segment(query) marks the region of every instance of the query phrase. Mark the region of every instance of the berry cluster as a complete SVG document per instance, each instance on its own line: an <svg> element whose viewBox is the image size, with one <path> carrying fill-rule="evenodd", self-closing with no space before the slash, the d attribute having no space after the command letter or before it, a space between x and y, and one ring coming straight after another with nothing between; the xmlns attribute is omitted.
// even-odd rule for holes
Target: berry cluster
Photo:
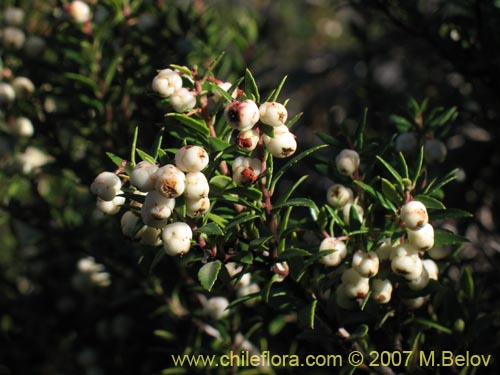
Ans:
<svg viewBox="0 0 500 375"><path fill-rule="evenodd" d="M159 238L161 234L164 249L168 255L183 254L189 252L193 234L190 226L183 222L168 223L176 205L176 198L183 196L186 209L186 217L199 217L208 211L210 207L208 180L201 171L208 165L209 157L205 149L199 146L187 145L178 150L175 156L175 164L167 164L160 167L145 160L138 163L130 173L130 183L135 195L144 195L144 203L139 203L133 200L130 205L140 208L140 216L143 226L138 230L139 217L132 211L126 212L122 217L121 222L123 234L131 238L139 239L141 243L155 246L161 243ZM91 184L91 191L97 195L97 207L103 212L110 215L117 214L126 200L123 195L121 179L114 173L110 172L101 172Z"/></svg>
<svg viewBox="0 0 500 375"><path fill-rule="evenodd" d="M154 78L152 84L152 88L161 98L169 98L171 106L173 107L174 111L181 113L187 112L195 108L197 101L196 94L187 88L183 86L182 76L189 80L190 78L178 71L166 68L168 69L161 69Z"/></svg>
<svg viewBox="0 0 500 375"><path fill-rule="evenodd" d="M407 241L392 245L391 238L384 239L376 251L357 250L353 253L350 263L350 268L345 269L342 274L341 281L336 290L336 298L338 305L349 310L357 305L354 301L364 299L371 290L370 297L377 303L384 304L390 302L393 289L393 282L386 272L383 273L384 277L373 277L379 275L379 267L387 264L389 269L396 275L407 281L407 288L414 291L421 290L426 287L431 279L437 280L439 271L435 262L431 259L422 259L424 252L428 252L431 258L439 259L447 255L443 249L438 248L434 249L434 228L429 222L427 210L423 202L412 200L400 207L400 223L405 226ZM335 183L328 188L326 197L328 204L342 212L345 225L349 225L349 216L353 206L362 222L364 209L355 202L353 190L341 184ZM344 238L327 237L320 243L319 251L330 251L330 253L320 258L320 262L329 267L338 267L346 257L348 252ZM360 159L356 151L345 149L338 154L335 161L337 169L340 174L355 178L358 174ZM418 309L429 297L402 299L407 306Z"/></svg>

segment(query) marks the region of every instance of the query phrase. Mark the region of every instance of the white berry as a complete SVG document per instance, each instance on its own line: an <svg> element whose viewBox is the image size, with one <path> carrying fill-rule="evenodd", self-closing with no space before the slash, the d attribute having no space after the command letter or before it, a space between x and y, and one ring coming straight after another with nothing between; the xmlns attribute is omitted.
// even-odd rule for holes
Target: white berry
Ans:
<svg viewBox="0 0 500 375"><path fill-rule="evenodd" d="M270 126L277 127L285 124L288 114L286 109L283 104L275 102L265 102L260 105L259 109L260 117L260 121L265 124Z"/></svg>
<svg viewBox="0 0 500 375"><path fill-rule="evenodd" d="M259 140L259 133L258 131L254 129L249 129L251 130L246 130L239 133L236 139L236 145L242 150L248 152L253 150L257 147Z"/></svg>
<svg viewBox="0 0 500 375"><path fill-rule="evenodd" d="M402 221L406 224L407 228L414 230L421 227L425 226L428 222L428 215L427 210L425 206L422 202L413 200L407 203L401 208L400 217Z"/></svg>
<svg viewBox="0 0 500 375"><path fill-rule="evenodd" d="M339 172L343 175L351 176L358 170L360 162L360 158L358 153L356 151L348 149L344 149L337 155L336 160L336 165Z"/></svg>
<svg viewBox="0 0 500 375"><path fill-rule="evenodd" d="M431 224L427 223L427 224L415 230L408 229L407 234L408 232L408 242L421 250L428 250L432 248L434 244L434 230Z"/></svg>
<svg viewBox="0 0 500 375"><path fill-rule="evenodd" d="M278 158L285 158L290 156L294 154L297 148L297 143L294 134L290 132L286 125L282 125L275 128L273 137L266 135L263 136L263 140L265 144L268 151L274 156Z"/></svg>
<svg viewBox="0 0 500 375"><path fill-rule="evenodd" d="M170 69L162 69L154 78L152 84L152 88L156 93L162 97L168 97L178 90L182 87L182 79L178 73Z"/></svg>
<svg viewBox="0 0 500 375"><path fill-rule="evenodd" d="M387 279L374 279L372 283L372 289L371 287L372 293L371 297L376 302L380 304L384 304L388 303L391 299L393 288L392 283Z"/></svg>
<svg viewBox="0 0 500 375"><path fill-rule="evenodd" d="M184 254L190 251L191 245L191 241L193 234L191 228L188 224L181 222L177 222L175 223L169 224L164 228L162 232L163 244L165 252L169 255L173 256L179 254Z"/></svg>
<svg viewBox="0 0 500 375"><path fill-rule="evenodd" d="M15 101L16 94L14 88L9 84L4 82L0 82L0 106L2 106L10 104Z"/></svg>
<svg viewBox="0 0 500 375"><path fill-rule="evenodd" d="M25 15L24 10L20 8L10 7L6 9L5 8L4 16L4 20L7 25L12 26L19 26L23 23Z"/></svg>
<svg viewBox="0 0 500 375"><path fill-rule="evenodd" d="M208 165L209 161L209 156L207 152L203 147L192 145L186 145L177 151L175 158L175 163L178 168L184 172L198 172L204 169Z"/></svg>
<svg viewBox="0 0 500 375"><path fill-rule="evenodd" d="M25 98L31 95L35 91L35 87L33 83L29 78L20 76L22 77L17 77L12 81L12 85L16 93L16 97L21 98Z"/></svg>
<svg viewBox="0 0 500 375"><path fill-rule="evenodd" d="M148 192L154 190L155 186L155 180L153 176L158 169L158 166L154 165L149 162L144 160L140 162L135 166L130 175L130 181L132 185L138 189L143 192Z"/></svg>
<svg viewBox="0 0 500 375"><path fill-rule="evenodd" d="M122 216L120 220L121 227L122 233L125 237L132 238L134 238L136 234L137 230L137 226L139 222L139 217L132 211L126 211Z"/></svg>
<svg viewBox="0 0 500 375"><path fill-rule="evenodd" d="M331 266L331 267L339 265L344 258L346 257L347 251L345 243L332 237L328 237L323 240L320 245L319 251L336 250L335 251L325 256L321 257L319 261L327 266Z"/></svg>
<svg viewBox="0 0 500 375"><path fill-rule="evenodd" d="M144 223L149 226L156 228L161 228L165 226L175 206L175 198L168 198L158 192L154 190L148 193L141 208L141 217Z"/></svg>
<svg viewBox="0 0 500 375"><path fill-rule="evenodd" d="M110 201L114 199L114 198L120 190L122 185L119 177L115 174L111 172L102 172L96 177L92 183L90 188L92 193L96 194L99 198L105 201Z"/></svg>
<svg viewBox="0 0 500 375"><path fill-rule="evenodd" d="M175 166L171 164L166 165L161 167L156 171L152 177L155 181L155 190L164 196L168 198L174 198L178 197L184 193L185 187L185 174L179 169Z"/></svg>
<svg viewBox="0 0 500 375"><path fill-rule="evenodd" d="M342 212L344 221L346 225L350 225L350 217L351 207L355 209L361 222L363 221L364 213L364 211L362 207L357 204L353 203L347 203L347 204L343 206Z"/></svg>
<svg viewBox="0 0 500 375"><path fill-rule="evenodd" d="M90 8L85 2L78 0L74 0L69 4L68 9L69 14L73 22L80 24L89 21L91 15Z"/></svg>
<svg viewBox="0 0 500 375"><path fill-rule="evenodd" d="M353 255L352 264L352 268L358 272L361 276L369 278L374 276L378 273L379 265L379 258L375 252L366 252L361 250L357 250Z"/></svg>
<svg viewBox="0 0 500 375"><path fill-rule="evenodd" d="M184 197L189 200L198 200L202 198L207 198L209 191L209 184L207 179L202 172L191 172L186 174L185 181Z"/></svg>
<svg viewBox="0 0 500 375"><path fill-rule="evenodd" d="M326 196L327 201L332 207L336 208L340 208L353 201L354 197L353 191L349 188L343 185L339 184L334 184L328 188Z"/></svg>
<svg viewBox="0 0 500 375"><path fill-rule="evenodd" d="M203 198L196 199L192 200L188 199L185 200L186 208L186 215L190 217L198 217L204 214L209 210L210 206L210 202L209 198L205 197Z"/></svg>
<svg viewBox="0 0 500 375"><path fill-rule="evenodd" d="M196 103L196 96L190 91L183 87L174 92L170 97L170 103L175 111L181 113L187 112L191 110L195 107Z"/></svg>
<svg viewBox="0 0 500 375"><path fill-rule="evenodd" d="M230 305L228 301L225 297L213 297L208 299L204 307L204 313L214 320L219 320L225 318L229 314L229 310L226 308Z"/></svg>
<svg viewBox="0 0 500 375"><path fill-rule="evenodd" d="M259 159L240 156L236 158L233 162L232 166L233 176L233 181L239 186L247 186L253 183L257 180L259 175L261 171L261 163Z"/></svg>

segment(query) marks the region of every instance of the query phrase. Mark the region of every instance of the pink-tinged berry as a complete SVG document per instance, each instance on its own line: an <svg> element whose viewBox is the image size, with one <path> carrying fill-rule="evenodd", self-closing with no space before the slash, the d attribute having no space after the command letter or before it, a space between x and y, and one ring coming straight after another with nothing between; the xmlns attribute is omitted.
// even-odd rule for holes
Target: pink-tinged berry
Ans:
<svg viewBox="0 0 500 375"><path fill-rule="evenodd" d="M227 121L230 126L235 129L242 131L248 130L252 128L259 120L259 109L254 101L248 99L241 102L237 101L234 101L226 105L224 113Z"/></svg>

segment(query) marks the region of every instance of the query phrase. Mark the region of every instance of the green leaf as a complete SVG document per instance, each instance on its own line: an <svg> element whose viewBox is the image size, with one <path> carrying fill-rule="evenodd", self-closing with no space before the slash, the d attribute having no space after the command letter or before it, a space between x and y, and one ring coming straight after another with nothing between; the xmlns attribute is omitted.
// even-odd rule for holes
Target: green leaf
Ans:
<svg viewBox="0 0 500 375"><path fill-rule="evenodd" d="M138 127L137 125L134 129L134 133L131 147L130 156L130 162L132 167L134 167L136 166L136 162L135 157L137 144L138 134Z"/></svg>
<svg viewBox="0 0 500 375"><path fill-rule="evenodd" d="M470 241L468 239L462 236L457 235L451 232L443 230L435 230L434 235L434 247L440 247L438 246L457 244L464 243Z"/></svg>
<svg viewBox="0 0 500 375"><path fill-rule="evenodd" d="M424 190L423 193L426 194L431 194L456 179L458 169L455 169L438 179L435 179L430 182Z"/></svg>
<svg viewBox="0 0 500 375"><path fill-rule="evenodd" d="M260 96L258 88L255 80L250 70L246 68L245 77L245 91L248 97L251 94L256 102L260 102Z"/></svg>
<svg viewBox="0 0 500 375"><path fill-rule="evenodd" d="M170 67L175 70L177 70L185 75L189 77L192 77L192 72L188 67L174 64L170 64Z"/></svg>
<svg viewBox="0 0 500 375"><path fill-rule="evenodd" d="M468 266L464 268L463 277L463 284L465 293L469 301L473 301L474 299L475 292L474 281L472 275L471 270L469 266Z"/></svg>
<svg viewBox="0 0 500 375"><path fill-rule="evenodd" d="M281 91L287 78L287 76L284 76L283 78L276 89L272 91L272 94L265 100L271 102L275 102L278 98Z"/></svg>
<svg viewBox="0 0 500 375"><path fill-rule="evenodd" d="M96 82L88 77L80 74L69 72L65 73L64 74L64 78L70 80L81 83L82 84L92 89L93 92L96 93L99 91Z"/></svg>
<svg viewBox="0 0 500 375"><path fill-rule="evenodd" d="M356 141L355 142L356 148L359 149L363 149L364 141L364 136L367 120L368 109L366 107L363 115L363 119L357 128L355 136Z"/></svg>
<svg viewBox="0 0 500 375"><path fill-rule="evenodd" d="M390 122L395 125L399 132L405 132L410 131L413 127L412 123L405 118L401 116L395 115L391 115L389 118L389 122Z"/></svg>
<svg viewBox="0 0 500 375"><path fill-rule="evenodd" d="M324 143L331 145L337 146L340 144L338 140L334 137L326 133L320 132L315 132L316 136L321 139Z"/></svg>
<svg viewBox="0 0 500 375"><path fill-rule="evenodd" d="M227 224L226 229L225 227L226 231L228 231L234 227L256 219L260 217L259 215L254 215L247 213L249 212L245 212L242 214L238 215L238 217Z"/></svg>
<svg viewBox="0 0 500 375"><path fill-rule="evenodd" d="M419 177L422 170L424 158L424 150L423 145L420 149L417 159L416 167L414 176L412 181L415 186L417 182Z"/></svg>
<svg viewBox="0 0 500 375"><path fill-rule="evenodd" d="M273 211L278 210L285 207L297 207L295 206L311 207L309 208L315 207L315 203L311 199L305 198L293 198L283 203L273 206Z"/></svg>
<svg viewBox="0 0 500 375"><path fill-rule="evenodd" d="M309 305L305 306L299 310L298 315L298 319L302 326L307 327L311 329L315 329L315 316L317 304L318 300L314 299Z"/></svg>
<svg viewBox="0 0 500 375"><path fill-rule="evenodd" d="M157 159L160 151L161 145L163 138L163 134L165 129L163 126L160 131L157 134L155 138L155 141L151 149L151 155L152 155L155 162L156 162Z"/></svg>
<svg viewBox="0 0 500 375"><path fill-rule="evenodd" d="M281 253L279 257L279 261L285 261L291 259L289 258L298 257L302 257L311 256L310 252L304 249L296 248L293 247L288 249Z"/></svg>
<svg viewBox="0 0 500 375"><path fill-rule="evenodd" d="M441 220L449 218L469 218L474 216L470 213L464 210L452 208L448 208L450 209L440 210L430 210L428 211L430 220Z"/></svg>
<svg viewBox="0 0 500 375"><path fill-rule="evenodd" d="M222 88L217 84L213 82L208 82L211 88L212 93L213 92L217 92L226 102L231 102L234 100L233 99L230 93Z"/></svg>
<svg viewBox="0 0 500 375"><path fill-rule="evenodd" d="M156 162L154 158L150 155L143 151L138 148L136 148L136 151L139 156L142 159L140 160L146 161L152 164L155 164Z"/></svg>
<svg viewBox="0 0 500 375"><path fill-rule="evenodd" d="M296 189L310 176L307 175L305 175L295 182L293 186L289 189L277 200L277 204L280 204L287 201Z"/></svg>
<svg viewBox="0 0 500 375"><path fill-rule="evenodd" d="M207 263L201 267L198 273L198 278L203 288L210 292L214 284L222 267L222 261L216 260L211 262Z"/></svg>
<svg viewBox="0 0 500 375"><path fill-rule="evenodd" d="M113 163L119 167L121 167L123 164L123 159L120 157L110 152L106 152L106 155L110 158Z"/></svg>
<svg viewBox="0 0 500 375"><path fill-rule="evenodd" d="M432 321L422 318L416 318L412 321L427 327L436 329L437 330L447 334L452 334L452 330L436 322Z"/></svg>
<svg viewBox="0 0 500 375"><path fill-rule="evenodd" d="M386 169L395 179L398 184L401 191L403 191L403 184L401 175L387 162L384 159L377 155L376 157L377 159Z"/></svg>
<svg viewBox="0 0 500 375"><path fill-rule="evenodd" d="M237 187L226 190L226 193L231 194L236 194L241 197L247 199L251 201L261 201L262 199L262 191L254 187L245 187L247 188L240 187Z"/></svg>
<svg viewBox="0 0 500 375"><path fill-rule="evenodd" d="M210 190L212 196L218 196L222 195L225 191L227 189L230 187L235 185L231 177L222 175L218 175L220 176L215 176L211 178L209 182Z"/></svg>
<svg viewBox="0 0 500 375"><path fill-rule="evenodd" d="M330 146L328 145L320 145L315 147L314 147L305 151L294 157L283 166L274 176L270 185L270 189L271 194L273 193L277 183L281 177L285 174L286 171L295 165L304 158L313 153L319 150Z"/></svg>
<svg viewBox="0 0 500 375"><path fill-rule="evenodd" d="M382 187L382 191L385 198L386 198L393 203L398 207L402 204L403 198L398 192L395 187L391 182L384 178L381 178Z"/></svg>
<svg viewBox="0 0 500 375"><path fill-rule="evenodd" d="M232 145L228 142L220 139L216 137L208 137L210 148L212 152L219 152L225 150L230 147Z"/></svg>
<svg viewBox="0 0 500 375"><path fill-rule="evenodd" d="M432 197L427 195L416 195L415 197L414 195L414 200L422 202L426 207L426 208L437 209L444 209L446 208L444 204L440 201L435 198Z"/></svg>
<svg viewBox="0 0 500 375"><path fill-rule="evenodd" d="M286 125L289 129L292 128L295 123L303 116L303 112L300 112L293 116L292 118L287 121Z"/></svg>
<svg viewBox="0 0 500 375"><path fill-rule="evenodd" d="M224 233L221 228L217 223L213 222L211 222L201 227L196 229L195 233L201 233L209 235L223 235Z"/></svg>
<svg viewBox="0 0 500 375"><path fill-rule="evenodd" d="M176 340L176 336L171 332L164 330L155 330L154 333L154 335L163 339L167 341L172 341Z"/></svg>
<svg viewBox="0 0 500 375"><path fill-rule="evenodd" d="M207 138L209 134L209 128L203 120L199 119L195 119L189 116L183 114L177 113L169 113L165 116L171 117L176 119L186 126L193 130L197 133Z"/></svg>
<svg viewBox="0 0 500 375"><path fill-rule="evenodd" d="M399 159L403 173L403 177L409 179L409 171L407 163L405 158L402 152L399 152Z"/></svg>
<svg viewBox="0 0 500 375"><path fill-rule="evenodd" d="M275 134L274 133L274 127L269 125L264 124L260 124L259 127L260 130L266 135L272 138L274 138Z"/></svg>
<svg viewBox="0 0 500 375"><path fill-rule="evenodd" d="M394 212L397 210L396 206L390 201L382 194L369 185L361 181L355 180L354 183L359 186L365 191L378 201L381 205L383 207Z"/></svg>

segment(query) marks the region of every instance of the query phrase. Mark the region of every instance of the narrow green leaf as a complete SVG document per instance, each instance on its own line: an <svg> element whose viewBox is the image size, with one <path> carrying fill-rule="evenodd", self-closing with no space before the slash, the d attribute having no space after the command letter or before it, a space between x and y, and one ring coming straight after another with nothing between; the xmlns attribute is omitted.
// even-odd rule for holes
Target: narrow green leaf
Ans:
<svg viewBox="0 0 500 375"><path fill-rule="evenodd" d="M298 206L309 207L314 207L315 203L310 199L306 198L293 198L283 203L273 206L273 211L278 210L285 207L294 207Z"/></svg>
<svg viewBox="0 0 500 375"><path fill-rule="evenodd" d="M109 88L116 73L118 67L122 61L122 54L117 54L113 59L109 65L107 69L106 74L104 80L106 88Z"/></svg>
<svg viewBox="0 0 500 375"><path fill-rule="evenodd" d="M188 67L174 64L170 64L170 68L177 70L185 75L189 77L192 77L192 72Z"/></svg>
<svg viewBox="0 0 500 375"><path fill-rule="evenodd" d="M382 192L384 196L385 197L390 201L396 205L396 207L399 207L402 203L403 202L403 198L398 192L395 187L391 182L384 178L381 178L382 188Z"/></svg>
<svg viewBox="0 0 500 375"><path fill-rule="evenodd" d="M130 156L131 166L134 167L136 166L136 161L135 157L137 144L138 134L138 127L137 125L134 129L133 139L132 142Z"/></svg>
<svg viewBox="0 0 500 375"><path fill-rule="evenodd" d="M245 223L256 219L259 218L259 215L244 213L243 215L240 215L235 219L229 222L226 227L226 231L230 231L232 228Z"/></svg>
<svg viewBox="0 0 500 375"><path fill-rule="evenodd" d="M405 158L402 152L399 152L399 159L403 173L403 177L409 179L409 171L407 163Z"/></svg>
<svg viewBox="0 0 500 375"><path fill-rule="evenodd" d="M77 73L67 72L68 73L64 73L64 78L70 80L81 83L82 84L92 89L93 92L96 93L99 91L96 82L88 77Z"/></svg>
<svg viewBox="0 0 500 375"><path fill-rule="evenodd" d="M215 282L222 267L222 261L216 260L211 262L207 263L201 267L198 273L198 278L203 288L204 288L210 292Z"/></svg>
<svg viewBox="0 0 500 375"><path fill-rule="evenodd" d="M320 145L304 151L298 155L294 157L283 166L274 176L270 185L270 189L271 194L274 192L276 185L279 180L285 173L289 169L295 165L300 161L309 155L319 150L330 146L328 145Z"/></svg>
<svg viewBox="0 0 500 375"><path fill-rule="evenodd" d="M421 173L423 165L424 157L424 150L423 146L422 146L417 157L417 159L415 171L412 181L414 185L416 185Z"/></svg>
<svg viewBox="0 0 500 375"><path fill-rule="evenodd" d="M403 191L403 184L401 175L387 162L384 159L377 155L376 157L377 159L386 169L395 179L401 191Z"/></svg>
<svg viewBox="0 0 500 375"><path fill-rule="evenodd" d="M302 257L311 256L310 252L304 249L292 247L292 248L287 249L280 254L279 259L281 261L285 261L291 259L289 258L298 257Z"/></svg>
<svg viewBox="0 0 500 375"><path fill-rule="evenodd" d="M474 216L470 213L464 210L452 208L448 208L450 209L436 210L430 210L428 211L430 220L441 220L451 218L469 218Z"/></svg>
<svg viewBox="0 0 500 375"><path fill-rule="evenodd" d="M405 118L401 116L395 115L391 115L389 118L389 122L390 122L395 125L399 132L405 132L410 131L413 127L412 123Z"/></svg>
<svg viewBox="0 0 500 375"><path fill-rule="evenodd" d="M438 323L422 318L416 318L412 321L418 323L427 327L436 329L437 330L447 334L452 334L452 330Z"/></svg>
<svg viewBox="0 0 500 375"><path fill-rule="evenodd" d="M464 268L463 279L464 290L468 300L473 302L475 293L474 281L473 279L471 270L469 266L468 266Z"/></svg>
<svg viewBox="0 0 500 375"><path fill-rule="evenodd" d="M221 228L217 223L213 222L211 222L201 227L196 229L195 233L201 233L209 235L223 235L224 233Z"/></svg>
<svg viewBox="0 0 500 375"><path fill-rule="evenodd" d="M204 121L200 119L195 119L189 116L183 114L177 113L169 113L165 115L176 119L186 126L203 136L208 138L209 133L209 129Z"/></svg>
<svg viewBox="0 0 500 375"><path fill-rule="evenodd" d="M220 152L225 150L230 147L232 145L228 142L223 140L216 137L208 137L210 148L212 152Z"/></svg>
<svg viewBox="0 0 500 375"><path fill-rule="evenodd" d="M424 189L423 193L426 194L431 194L449 183L455 180L456 180L457 177L456 177L458 169L454 169L448 173L444 176L436 180L434 180Z"/></svg>
<svg viewBox="0 0 500 375"><path fill-rule="evenodd" d="M278 199L276 204L280 204L287 201L296 189L310 176L307 175L305 175L295 182L293 186L289 189Z"/></svg>
<svg viewBox="0 0 500 375"><path fill-rule="evenodd" d="M286 125L289 129L292 128L295 123L303 116L303 112L300 112L293 116L292 118L287 121Z"/></svg>
<svg viewBox="0 0 500 375"><path fill-rule="evenodd" d="M261 201L262 199L262 191L254 187L236 187L226 190L226 193L231 194L236 194L241 197L247 199L251 201Z"/></svg>
<svg viewBox="0 0 500 375"><path fill-rule="evenodd" d="M317 304L318 300L314 299L311 303L306 306L305 306L299 310L298 315L299 322L305 327L312 329L316 328L315 327L315 317Z"/></svg>
<svg viewBox="0 0 500 375"><path fill-rule="evenodd" d="M156 162L154 158L152 156L138 148L136 148L136 151L139 156L141 159L142 160L146 161L152 164L155 164Z"/></svg>
<svg viewBox="0 0 500 375"><path fill-rule="evenodd" d="M355 136L356 142L355 140L355 145L357 149L363 149L364 141L364 135L367 121L368 109L369 108L365 108L363 115L363 118L361 122L357 128Z"/></svg>
<svg viewBox="0 0 500 375"><path fill-rule="evenodd" d="M437 229L439 230L435 230L434 235L434 247L440 247L438 246L457 244L464 243L470 241L468 239L462 236L460 236L448 231Z"/></svg>
<svg viewBox="0 0 500 375"><path fill-rule="evenodd" d="M425 208L438 209L444 209L446 208L444 204L440 201L435 198L432 197L427 195L416 195L413 199L421 202L427 207Z"/></svg>
<svg viewBox="0 0 500 375"><path fill-rule="evenodd" d="M154 333L154 335L163 339L167 341L172 341L176 340L176 336L171 332L164 330L155 330Z"/></svg>
<svg viewBox="0 0 500 375"><path fill-rule="evenodd" d="M150 153L155 161L155 163L158 158L158 157L162 142L163 138L163 134L165 129L166 128L162 127L155 137L155 141L151 149L151 153Z"/></svg>
<svg viewBox="0 0 500 375"><path fill-rule="evenodd" d="M339 145L339 141L334 137L326 133L320 132L315 132L315 135L319 138L325 143L329 144L330 145L338 146Z"/></svg>
<svg viewBox="0 0 500 375"><path fill-rule="evenodd" d="M224 97L225 102L231 102L234 100L233 99L230 93L222 88L217 84L213 82L209 82L210 87L212 92L217 92L223 99Z"/></svg>
<svg viewBox="0 0 500 375"><path fill-rule="evenodd" d="M255 80L250 70L246 68L245 77L245 91L247 95L252 95L254 98L256 102L260 102L260 96L258 88Z"/></svg>
<svg viewBox="0 0 500 375"><path fill-rule="evenodd" d="M110 152L106 152L106 154L116 166L121 167L123 163L123 159L120 157Z"/></svg>
<svg viewBox="0 0 500 375"><path fill-rule="evenodd" d="M283 78L276 89L274 91L273 89L272 95L265 101L269 101L272 102L277 101L277 100L282 89L287 78L287 76L284 76Z"/></svg>
<svg viewBox="0 0 500 375"><path fill-rule="evenodd" d="M381 205L383 207L391 211L395 212L397 209L395 205L390 201L382 194L369 185L361 181L355 180L354 183L359 186L365 191L378 201Z"/></svg>

